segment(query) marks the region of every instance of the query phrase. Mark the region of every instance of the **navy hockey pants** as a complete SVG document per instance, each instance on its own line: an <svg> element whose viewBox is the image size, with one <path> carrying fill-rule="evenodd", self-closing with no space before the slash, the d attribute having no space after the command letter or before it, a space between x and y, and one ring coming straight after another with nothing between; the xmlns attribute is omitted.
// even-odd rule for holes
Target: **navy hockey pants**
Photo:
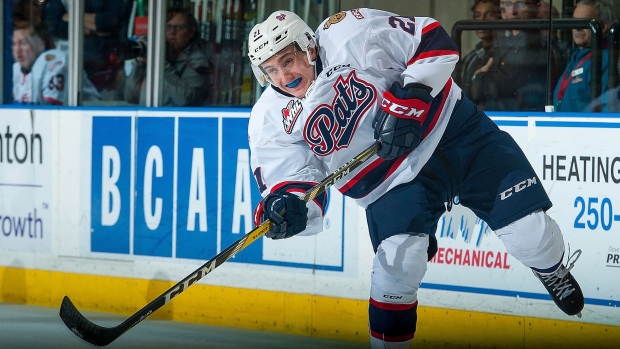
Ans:
<svg viewBox="0 0 620 349"><path fill-rule="evenodd" d="M522 150L508 133L501 131L493 121L482 111L478 111L469 99L462 97L456 107L445 132L436 150L420 173L413 181L397 186L367 207L366 211L371 240L375 251L380 243L389 236L405 233L425 233L434 236L438 221L447 208L452 205L453 200L469 208L495 231L539 209L548 209L552 204L541 182Z"/></svg>

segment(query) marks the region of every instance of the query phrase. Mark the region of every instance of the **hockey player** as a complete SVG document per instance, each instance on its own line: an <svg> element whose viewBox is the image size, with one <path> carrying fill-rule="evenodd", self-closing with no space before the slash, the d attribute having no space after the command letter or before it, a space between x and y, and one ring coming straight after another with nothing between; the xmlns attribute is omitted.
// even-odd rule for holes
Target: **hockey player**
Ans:
<svg viewBox="0 0 620 349"><path fill-rule="evenodd" d="M457 201L485 220L505 245L508 252L531 269L542 282L560 309L569 315L579 315L585 303L579 286L563 263L564 243L559 226L544 212L552 205L534 170L515 141L469 101L450 77L459 57L455 44L435 19L422 17L407 17L371 9L358 9L338 13L323 21L315 33L294 12L276 11L249 33L249 57L256 77L261 85L270 84L253 107L249 123L249 137L252 169L264 198L255 210L255 224L271 219L273 229L265 236L275 239L320 233L326 200L325 194L307 204L296 197L377 140L381 142L379 153L336 184L337 189L365 208L371 241L375 252L371 280L369 322L372 348L407 348L416 330L417 289L437 248L434 235L439 217ZM513 188L524 180L533 184L522 191ZM566 261L576 260L580 254L576 253Z"/></svg>
<svg viewBox="0 0 620 349"><path fill-rule="evenodd" d="M13 37L13 56L15 60L13 67L13 97L14 103L27 104L39 104L66 105L68 98L67 89L68 57L65 52L57 49L49 49L53 46L51 39L47 36L44 27L40 24L14 28ZM101 96L84 73L83 78L83 91L85 100L98 100Z"/></svg>

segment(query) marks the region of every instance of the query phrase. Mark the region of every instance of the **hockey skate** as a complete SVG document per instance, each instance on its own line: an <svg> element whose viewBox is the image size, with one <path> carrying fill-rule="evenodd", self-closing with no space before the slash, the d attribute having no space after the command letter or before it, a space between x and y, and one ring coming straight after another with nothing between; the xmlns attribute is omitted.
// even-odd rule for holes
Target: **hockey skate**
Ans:
<svg viewBox="0 0 620 349"><path fill-rule="evenodd" d="M581 250L577 250L568 258L567 262L568 268L562 264L555 272L548 274L543 274L533 271L536 276L543 284L551 296L557 306L568 315L576 315L581 318L581 311L584 306L584 297L579 285L570 272L581 253ZM572 263L568 263L573 259Z"/></svg>

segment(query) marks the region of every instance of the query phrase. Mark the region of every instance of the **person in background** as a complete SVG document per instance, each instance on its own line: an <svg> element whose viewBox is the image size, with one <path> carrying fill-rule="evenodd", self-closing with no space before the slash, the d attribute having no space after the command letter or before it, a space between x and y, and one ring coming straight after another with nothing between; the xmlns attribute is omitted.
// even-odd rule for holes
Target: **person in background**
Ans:
<svg viewBox="0 0 620 349"><path fill-rule="evenodd" d="M68 58L64 51L53 48L53 41L47 34L45 26L41 23L33 25L17 19L13 31L12 50L15 61L13 65L13 86L12 91L14 103L25 104L40 104L63 105L67 104L68 98L67 88ZM83 81L84 101L100 100L100 95L85 75Z"/></svg>
<svg viewBox="0 0 620 349"><path fill-rule="evenodd" d="M538 19L542 19L547 20L552 19L559 19L560 15L558 10L555 5L552 7L550 3L541 0L538 13ZM553 31L551 36L555 44L559 44L558 43L557 31ZM548 30L541 30L542 37L548 37Z"/></svg>
<svg viewBox="0 0 620 349"><path fill-rule="evenodd" d="M592 57L592 29L573 29L572 34L574 45L569 61L554 90L554 112L577 112L588 111L592 99L599 96L592 96L590 88L593 78L591 74ZM611 6L605 1L601 0L582 0L576 3L573 13L573 18L584 19L596 19L601 25L603 40L601 75L601 94L607 90L608 80L608 45L605 39L610 27L612 16ZM601 98L599 104L591 111L607 111L607 98Z"/></svg>
<svg viewBox="0 0 620 349"><path fill-rule="evenodd" d="M473 77L472 88L476 90L480 97L485 102L485 110L527 111L543 111L546 104L547 88L547 38L538 30L506 30L495 40L492 57L486 64L475 72ZM502 20L509 20L537 19L539 15L540 0L519 1L515 0L501 0L500 7ZM552 66L551 83L553 87L557 78L557 61L554 54Z"/></svg>
<svg viewBox="0 0 620 349"><path fill-rule="evenodd" d="M471 100L482 108L482 101L480 97L472 93L471 84L474 73L488 62L491 57L494 37L495 35L494 31L488 30L476 30L476 34L481 40L470 53L467 54L463 59L461 79L461 84L464 94L468 96ZM474 20L496 20L501 18L499 0L476 0L471 8Z"/></svg>
<svg viewBox="0 0 620 349"><path fill-rule="evenodd" d="M107 90L106 95L110 95L110 99L114 99L120 86L117 86L118 74L123 65L114 56L114 50L122 40L126 39L126 26L129 20L129 7L125 0L84 0L83 51L83 60L84 68L89 78L99 90ZM44 16L50 34L54 39L60 49L66 50L65 46L68 38L69 29L68 0L45 0Z"/></svg>
<svg viewBox="0 0 620 349"><path fill-rule="evenodd" d="M14 27L24 27L30 24L35 25L40 23L43 19L43 14L44 2L37 0L15 0L12 2L13 24Z"/></svg>
<svg viewBox="0 0 620 349"><path fill-rule="evenodd" d="M164 85L162 95L162 106L200 106L205 104L212 95L212 80L213 68L206 49L206 42L199 37L197 21L189 10L181 7L173 7L167 11L166 36L166 55L164 65ZM129 66L125 84L125 100L130 103L145 104L146 58L142 56L135 59Z"/></svg>
<svg viewBox="0 0 620 349"><path fill-rule="evenodd" d="M465 96L450 77L459 59L456 45L442 26L434 18L405 16L378 10L360 8L331 15L314 31L295 13L278 10L252 28L248 36L248 54L257 82L266 88L252 109L248 126L251 167L263 199L255 209L255 225L270 221L270 230L264 236L275 240L317 234L323 229L328 193L323 193L307 203L298 197L368 148L379 142L378 152L338 181L333 187L364 208L374 255L369 292L369 331L371 348L408 349L416 331L419 287L427 271L428 262L437 252L436 230L440 217L456 203L468 207L489 225L513 257L531 269L560 309L569 315L580 315L585 297L570 271L582 250L569 255L564 265L564 240L559 226L546 212L552 204L539 178L518 144Z"/></svg>
<svg viewBox="0 0 620 349"><path fill-rule="evenodd" d="M538 19L549 19L549 11L551 7L550 3L549 2L541 1L538 15ZM561 18L558 10L555 4L552 8L551 17L553 19Z"/></svg>

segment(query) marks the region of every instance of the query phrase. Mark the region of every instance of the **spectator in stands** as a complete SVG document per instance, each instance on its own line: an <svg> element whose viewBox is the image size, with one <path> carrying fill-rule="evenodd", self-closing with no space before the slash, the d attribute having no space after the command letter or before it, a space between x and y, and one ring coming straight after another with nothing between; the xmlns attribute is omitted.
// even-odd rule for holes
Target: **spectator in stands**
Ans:
<svg viewBox="0 0 620 349"><path fill-rule="evenodd" d="M559 80L554 90L554 111L571 111L578 112L585 111L593 98L598 96L591 96L590 87L593 78L591 74L592 57L592 29L572 29L573 41L575 45L571 54L570 60ZM603 39L607 34L612 20L611 7L604 0L581 0L576 5L573 12L573 18L586 19L595 19L601 24ZM608 49L606 41L604 40L602 55L601 80L601 93L607 90L608 74ZM607 111L607 98L602 98L594 110L598 111Z"/></svg>
<svg viewBox="0 0 620 349"><path fill-rule="evenodd" d="M549 15L550 3L541 0L538 16L539 19L548 19ZM560 18L559 12L556 6L553 6L551 14L551 18L554 19Z"/></svg>
<svg viewBox="0 0 620 349"><path fill-rule="evenodd" d="M567 65L572 49L572 39L566 38L562 38L558 36L558 31L557 29L552 32L551 38L555 52L558 70L558 72L562 69L558 67L564 67ZM549 13L551 6L549 2L541 1L538 18L548 20L551 13L551 19L560 19L560 13L555 4ZM548 30L545 29L540 31L544 37L548 39Z"/></svg>
<svg viewBox="0 0 620 349"><path fill-rule="evenodd" d="M494 41L493 53L487 64L477 70L472 78L472 90L476 98L483 101L485 110L530 111L543 111L546 103L547 53L547 38L538 30L507 30ZM502 0L500 4L501 16L503 20L524 19L537 19L540 4L540 0ZM557 78L556 64L554 59L551 85L554 86Z"/></svg>
<svg viewBox="0 0 620 349"><path fill-rule="evenodd" d="M113 56L114 49L121 40L126 40L126 28L129 18L129 8L125 0L84 0L84 21L83 32L84 36L83 47L84 54L83 59L85 71L98 89L117 89L115 85L117 74L123 63L116 61ZM46 0L44 14L50 35L58 42L62 42L68 39L68 0Z"/></svg>
<svg viewBox="0 0 620 349"><path fill-rule="evenodd" d="M469 97L475 103L479 102L471 93L471 80L475 72L487 63L491 56L495 32L490 30L476 30L476 34L481 41L476 45L474 49L463 58L461 80L461 86L465 95ZM474 20L496 20L501 18L499 5L501 0L475 0L474 4L471 9Z"/></svg>
<svg viewBox="0 0 620 349"><path fill-rule="evenodd" d="M189 10L181 7L173 7L167 11L166 38L166 55L164 65L164 85L162 93L162 106L203 106L212 93L212 77L213 69L206 50L206 42L200 38L196 19ZM145 104L145 89L146 61L145 57L137 57L130 68L126 78L125 89L125 100L131 103Z"/></svg>
<svg viewBox="0 0 620 349"><path fill-rule="evenodd" d="M62 105L66 104L68 99L67 88L68 56L63 50L53 49L53 40L47 35L45 26L41 23L33 25L17 20L13 32L12 49L15 62L13 66L13 97L14 103L33 104L43 104ZM99 94L90 81L84 76L83 83L84 100L95 100L100 98ZM20 15L15 19L21 19Z"/></svg>
<svg viewBox="0 0 620 349"><path fill-rule="evenodd" d="M14 0L12 4L13 22L14 26L19 27L24 27L30 24L34 25L39 24L42 20L42 15L44 3L38 0Z"/></svg>
<svg viewBox="0 0 620 349"><path fill-rule="evenodd" d="M541 1L538 14L538 19L545 19L547 20L552 19L556 19L560 18L559 12L555 5L552 8L550 3L543 1ZM552 39L556 42L558 39L556 31L552 32ZM548 30L542 30L541 32L544 37L548 37ZM551 13L549 12L551 8Z"/></svg>

